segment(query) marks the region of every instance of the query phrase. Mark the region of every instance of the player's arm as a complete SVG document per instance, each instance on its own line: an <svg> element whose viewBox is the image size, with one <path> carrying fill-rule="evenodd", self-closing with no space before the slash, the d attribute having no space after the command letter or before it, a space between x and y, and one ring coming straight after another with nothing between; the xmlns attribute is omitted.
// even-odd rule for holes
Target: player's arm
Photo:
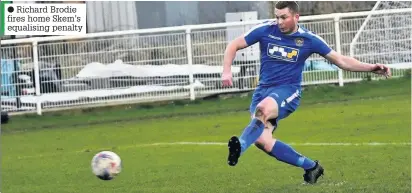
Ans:
<svg viewBox="0 0 412 193"><path fill-rule="evenodd" d="M232 77L231 66L236 55L237 51L245 48L256 43L261 40L260 39L265 25L266 26L270 23L264 23L257 25L251 29L246 33L245 34L238 37L229 43L225 49L223 65L223 72L222 76L223 86L232 86Z"/></svg>
<svg viewBox="0 0 412 193"><path fill-rule="evenodd" d="M326 59L335 64L340 68L344 70L356 72L372 72L383 75L387 77L391 76L390 75L390 69L384 65L380 64L372 64L360 62L360 61L352 57L346 56L339 53L333 50L325 56Z"/></svg>
<svg viewBox="0 0 412 193"><path fill-rule="evenodd" d="M312 40L312 47L314 50L314 52L319 54L328 60L332 63L336 65L340 68L344 70L356 72L372 72L388 77L392 74L391 73L389 68L382 64L372 64L360 62L360 61L352 57L346 56L339 53L331 49L324 40L320 37L314 34L314 38Z"/></svg>
<svg viewBox="0 0 412 193"><path fill-rule="evenodd" d="M241 36L240 36L235 39L228 44L224 53L224 61L223 73L231 73L231 66L234 59L237 51L245 48L249 46L248 45L245 39L245 36L243 35Z"/></svg>

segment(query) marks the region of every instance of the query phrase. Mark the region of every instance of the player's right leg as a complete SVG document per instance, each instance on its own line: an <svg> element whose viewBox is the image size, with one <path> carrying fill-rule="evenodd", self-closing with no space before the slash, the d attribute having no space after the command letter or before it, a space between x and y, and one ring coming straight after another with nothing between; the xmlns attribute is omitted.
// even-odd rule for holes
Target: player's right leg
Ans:
<svg viewBox="0 0 412 193"><path fill-rule="evenodd" d="M229 152L228 159L228 163L231 167L236 165L241 154L245 152L261 135L265 128L267 129L272 127L271 123L266 121L277 117L277 105L275 100L269 97L265 97L267 89L265 88L258 88L255 92L252 98L252 103L250 108L252 113L252 119L249 124L244 130L240 137L234 136L229 140L228 144Z"/></svg>

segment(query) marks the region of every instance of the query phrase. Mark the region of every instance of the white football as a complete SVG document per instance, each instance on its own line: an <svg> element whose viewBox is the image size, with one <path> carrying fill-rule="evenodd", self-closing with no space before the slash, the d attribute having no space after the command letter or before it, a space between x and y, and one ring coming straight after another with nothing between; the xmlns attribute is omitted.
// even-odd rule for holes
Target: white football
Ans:
<svg viewBox="0 0 412 193"><path fill-rule="evenodd" d="M116 153L109 151L101 151L94 156L91 162L92 171L99 179L104 180L110 180L112 179L121 172L122 168L122 163L121 159Z"/></svg>

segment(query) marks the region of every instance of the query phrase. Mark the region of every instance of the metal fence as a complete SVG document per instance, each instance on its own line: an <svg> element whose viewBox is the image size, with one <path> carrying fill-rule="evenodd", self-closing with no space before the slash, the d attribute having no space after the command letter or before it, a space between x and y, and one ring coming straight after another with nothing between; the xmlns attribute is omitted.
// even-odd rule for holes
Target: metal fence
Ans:
<svg viewBox="0 0 412 193"><path fill-rule="evenodd" d="M13 112L36 112L40 114L45 110L52 110L66 108L79 108L92 105L104 105L182 99L194 99L219 93L246 91L254 89L257 83L259 68L259 50L257 46L250 47L239 52L233 65L234 84L233 88L222 88L220 80L224 51L228 42L261 21L251 21L201 25L184 26L91 34L74 37L50 37L7 40L1 42L2 73L2 110ZM352 55L366 62L376 62L399 66L407 65L406 68L394 68L394 77L403 76L406 70L412 62L411 9L394 9L369 12L362 12L301 17L301 24L308 29L315 32L329 43L332 48L346 55ZM303 85L334 83L343 86L344 82L359 81L372 74L344 72L336 68L323 58L315 54L308 59L303 76ZM359 36L356 42L352 42L355 36Z"/></svg>

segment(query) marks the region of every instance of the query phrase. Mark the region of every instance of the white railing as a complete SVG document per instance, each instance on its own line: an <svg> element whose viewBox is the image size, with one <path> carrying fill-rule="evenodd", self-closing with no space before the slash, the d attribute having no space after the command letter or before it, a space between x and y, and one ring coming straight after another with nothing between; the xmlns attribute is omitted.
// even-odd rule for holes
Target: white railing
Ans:
<svg viewBox="0 0 412 193"><path fill-rule="evenodd" d="M193 100L218 93L248 91L255 88L259 69L258 50L250 48L241 51L233 66L235 86L231 88L221 88L220 81L224 49L230 39L263 21L240 22L184 26L88 34L81 36L36 37L23 39L5 40L1 42L2 66L2 93L2 109L12 112L36 112L40 115L45 110L56 110L64 108L77 108L86 106L182 99L189 99ZM369 12L341 13L300 17L301 24L321 36L337 51L347 55L352 54L366 62L377 62L393 65L411 65L411 9L393 9ZM368 74L344 72L335 68L318 55L313 55L308 60L302 83L305 85L335 83L342 86L346 82L363 80ZM368 42L372 45L389 45L389 49L377 49L370 53L371 46L361 47ZM388 26L378 23L388 17L402 21ZM404 70L394 68L394 76L403 76ZM366 40L362 37L367 35L372 31L375 37ZM18 74L27 80L12 81ZM365 18L372 15L367 22L375 22L365 26ZM364 35L358 33L362 26ZM358 41L351 42L357 34ZM386 35L390 33L399 35Z"/></svg>

